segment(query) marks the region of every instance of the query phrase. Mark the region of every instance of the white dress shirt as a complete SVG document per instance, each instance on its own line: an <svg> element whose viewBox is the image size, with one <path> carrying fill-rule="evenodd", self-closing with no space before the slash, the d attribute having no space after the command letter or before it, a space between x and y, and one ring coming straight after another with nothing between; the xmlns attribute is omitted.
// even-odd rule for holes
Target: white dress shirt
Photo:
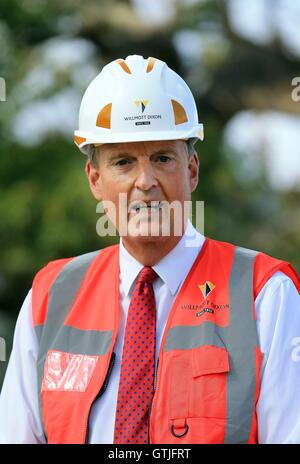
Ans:
<svg viewBox="0 0 300 464"><path fill-rule="evenodd" d="M257 409L259 443L300 443L300 350L297 346L300 342L300 296L291 279L281 272L276 272L263 287L256 299L257 327L260 348L263 354L263 361L261 369L261 389ZM0 398L0 443L46 443L39 415L36 362L38 349L38 342L32 324L32 303L30 290L22 306L16 325L12 352L9 361ZM89 443L113 443L115 414L118 391L123 343L127 314L135 280L143 266L128 253L120 240L120 326L114 350L116 354L115 362L106 391L92 406L89 421ZM204 236L198 233L189 221L185 234L174 248L157 264L153 267L159 277L153 285L156 300L157 320L156 362L159 351L162 336L170 309L178 291L196 258L205 240ZM173 266L177 262L181 262L181 266Z"/></svg>

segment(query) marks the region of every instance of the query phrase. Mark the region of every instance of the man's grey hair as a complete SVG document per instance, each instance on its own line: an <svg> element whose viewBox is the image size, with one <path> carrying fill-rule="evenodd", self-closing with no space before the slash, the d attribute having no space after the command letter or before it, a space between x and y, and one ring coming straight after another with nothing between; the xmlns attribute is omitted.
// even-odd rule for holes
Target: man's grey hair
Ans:
<svg viewBox="0 0 300 464"><path fill-rule="evenodd" d="M96 167L98 166L97 159L97 154L99 153L96 146L92 144L90 144L84 147L87 156L93 166ZM198 139L199 138L190 138L186 140L188 155L188 159L196 153L197 154L196 150L195 150L194 146Z"/></svg>
<svg viewBox="0 0 300 464"><path fill-rule="evenodd" d="M196 153L197 155L196 149L194 147L195 144L198 140L198 138L190 138L186 141L188 152L188 156L189 158Z"/></svg>

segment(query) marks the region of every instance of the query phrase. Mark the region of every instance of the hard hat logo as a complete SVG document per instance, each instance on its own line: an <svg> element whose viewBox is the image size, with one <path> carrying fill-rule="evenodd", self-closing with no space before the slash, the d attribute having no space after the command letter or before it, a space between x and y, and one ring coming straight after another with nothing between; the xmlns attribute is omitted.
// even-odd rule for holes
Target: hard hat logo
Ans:
<svg viewBox="0 0 300 464"><path fill-rule="evenodd" d="M149 100L135 100L134 103L140 110L140 114L134 114L124 115L123 117L124 121L133 121L135 126L144 125L150 125L151 121L149 120L158 119L162 119L163 116L160 114L143 114L149 102ZM128 125L128 131L131 125Z"/></svg>
<svg viewBox="0 0 300 464"><path fill-rule="evenodd" d="M135 100L135 103L138 108L141 108L142 112L143 113L145 109L148 104L149 100Z"/></svg>
<svg viewBox="0 0 300 464"><path fill-rule="evenodd" d="M106 143L120 143L144 141L173 140L196 138L203 140L203 124L199 123L196 105L192 94L185 81L162 61L154 58L145 59L141 56L133 55L124 59L119 59L107 64L89 85L82 99L79 117L79 129L75 131L75 142L83 153L88 154L90 145L100 145ZM147 96L147 99L137 99L137 96ZM147 110L151 105L150 115ZM135 107L135 112L128 109Z"/></svg>

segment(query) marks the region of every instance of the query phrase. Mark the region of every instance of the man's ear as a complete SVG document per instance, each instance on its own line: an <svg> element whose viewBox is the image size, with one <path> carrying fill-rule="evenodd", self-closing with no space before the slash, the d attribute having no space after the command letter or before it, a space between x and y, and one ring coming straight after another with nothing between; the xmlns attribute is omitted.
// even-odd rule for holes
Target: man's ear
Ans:
<svg viewBox="0 0 300 464"><path fill-rule="evenodd" d="M190 176L190 184L191 192L193 192L196 188L198 184L199 168L199 160L197 152L194 149L194 154L190 156L189 163L189 167L188 165Z"/></svg>
<svg viewBox="0 0 300 464"><path fill-rule="evenodd" d="M101 179L100 172L99 168L95 167L92 165L90 160L87 160L85 168L86 175L87 175L90 187L90 189L93 195L98 201L102 201L102 196Z"/></svg>

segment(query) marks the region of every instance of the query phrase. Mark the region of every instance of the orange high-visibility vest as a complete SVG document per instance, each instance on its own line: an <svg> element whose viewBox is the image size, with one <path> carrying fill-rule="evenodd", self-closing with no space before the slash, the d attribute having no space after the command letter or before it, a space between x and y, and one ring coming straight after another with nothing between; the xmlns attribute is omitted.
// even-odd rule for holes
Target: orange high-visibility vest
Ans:
<svg viewBox="0 0 300 464"><path fill-rule="evenodd" d="M300 293L300 277L290 264L262 253L207 238L180 289L169 313L161 344L158 361L155 392L149 414L149 443L171 444L214 443L257 443L257 428L256 405L259 394L259 373L262 356L258 345L254 300L268 279L277 271L283 272L291 278ZM113 351L119 327L119 245L73 258L53 261L36 274L33 284L33 321L39 339L38 370L40 411L47 443L85 443L88 439L88 419L93 402L103 393L109 380L115 356Z"/></svg>

